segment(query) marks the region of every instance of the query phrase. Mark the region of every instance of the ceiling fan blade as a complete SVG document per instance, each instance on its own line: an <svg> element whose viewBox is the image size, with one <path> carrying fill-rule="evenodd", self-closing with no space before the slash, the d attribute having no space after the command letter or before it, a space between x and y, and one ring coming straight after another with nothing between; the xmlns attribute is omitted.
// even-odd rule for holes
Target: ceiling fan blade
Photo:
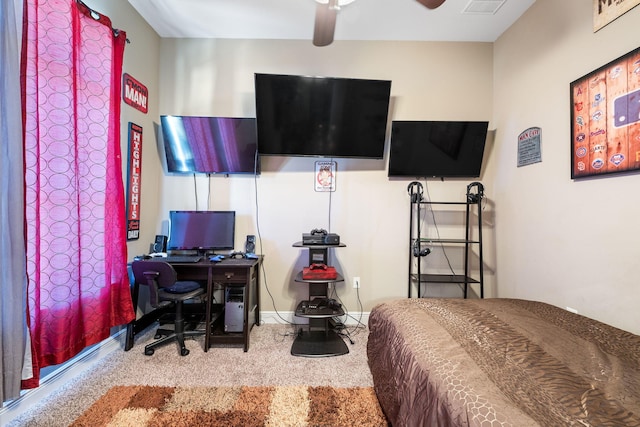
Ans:
<svg viewBox="0 0 640 427"><path fill-rule="evenodd" d="M326 46L332 43L334 39L334 35L337 13L337 9L335 6L335 1L330 1L326 4L318 3L316 7L315 24L314 29L313 44L316 46Z"/></svg>
<svg viewBox="0 0 640 427"><path fill-rule="evenodd" d="M445 0L416 0L420 3L426 7L430 9L434 9L438 7L443 4Z"/></svg>

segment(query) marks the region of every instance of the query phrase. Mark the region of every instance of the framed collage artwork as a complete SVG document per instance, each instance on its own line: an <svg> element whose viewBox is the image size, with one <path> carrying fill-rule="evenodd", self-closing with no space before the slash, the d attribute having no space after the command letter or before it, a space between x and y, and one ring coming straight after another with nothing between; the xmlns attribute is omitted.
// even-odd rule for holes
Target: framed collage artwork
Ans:
<svg viewBox="0 0 640 427"><path fill-rule="evenodd" d="M574 81L570 85L571 109L571 179L640 170L640 48L638 48Z"/></svg>

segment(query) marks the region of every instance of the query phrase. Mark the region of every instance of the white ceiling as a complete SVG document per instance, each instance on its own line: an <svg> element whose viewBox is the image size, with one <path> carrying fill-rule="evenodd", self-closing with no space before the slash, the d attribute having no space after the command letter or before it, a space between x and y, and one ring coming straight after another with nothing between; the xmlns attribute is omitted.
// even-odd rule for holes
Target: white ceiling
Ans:
<svg viewBox="0 0 640 427"><path fill-rule="evenodd" d="M470 41L493 42L521 16L536 0L448 0L438 8L430 11L415 0L356 0L338 11L334 40L446 41ZM316 4L314 0L127 0L161 37L185 38L262 39L290 39L311 41L313 35L314 19ZM496 14L469 12L468 8L482 11L497 8Z"/></svg>

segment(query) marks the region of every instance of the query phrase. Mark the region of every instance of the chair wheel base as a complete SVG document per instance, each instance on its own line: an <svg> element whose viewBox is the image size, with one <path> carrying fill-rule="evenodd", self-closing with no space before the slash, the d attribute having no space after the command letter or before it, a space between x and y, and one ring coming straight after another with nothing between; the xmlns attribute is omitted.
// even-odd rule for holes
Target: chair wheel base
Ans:
<svg viewBox="0 0 640 427"><path fill-rule="evenodd" d="M154 354L154 349L145 349L144 354L148 356L150 356Z"/></svg>
<svg viewBox="0 0 640 427"><path fill-rule="evenodd" d="M186 348L182 348L181 351L181 356L186 356L188 355L190 351Z"/></svg>

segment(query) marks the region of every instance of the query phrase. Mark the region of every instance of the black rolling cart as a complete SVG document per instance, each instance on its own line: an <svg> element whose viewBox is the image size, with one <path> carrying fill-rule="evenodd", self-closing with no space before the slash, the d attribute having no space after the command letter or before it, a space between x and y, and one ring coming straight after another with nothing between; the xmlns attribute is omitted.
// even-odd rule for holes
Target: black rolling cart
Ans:
<svg viewBox="0 0 640 427"><path fill-rule="evenodd" d="M300 301L295 310L295 316L299 317L308 318L308 325L300 326L298 332L291 349L291 354L295 356L314 357L323 357L343 355L349 353L349 349L341 337L331 328L330 321L334 316L344 316L344 311L340 305L328 297L329 284L343 282L344 278L338 273L336 279L322 279L312 280L303 278L302 270L295 277L295 282L307 284L309 289L309 299ZM309 265L318 264L329 265L329 249L347 246L343 243L332 245L308 245L298 241L292 246L309 249Z"/></svg>

